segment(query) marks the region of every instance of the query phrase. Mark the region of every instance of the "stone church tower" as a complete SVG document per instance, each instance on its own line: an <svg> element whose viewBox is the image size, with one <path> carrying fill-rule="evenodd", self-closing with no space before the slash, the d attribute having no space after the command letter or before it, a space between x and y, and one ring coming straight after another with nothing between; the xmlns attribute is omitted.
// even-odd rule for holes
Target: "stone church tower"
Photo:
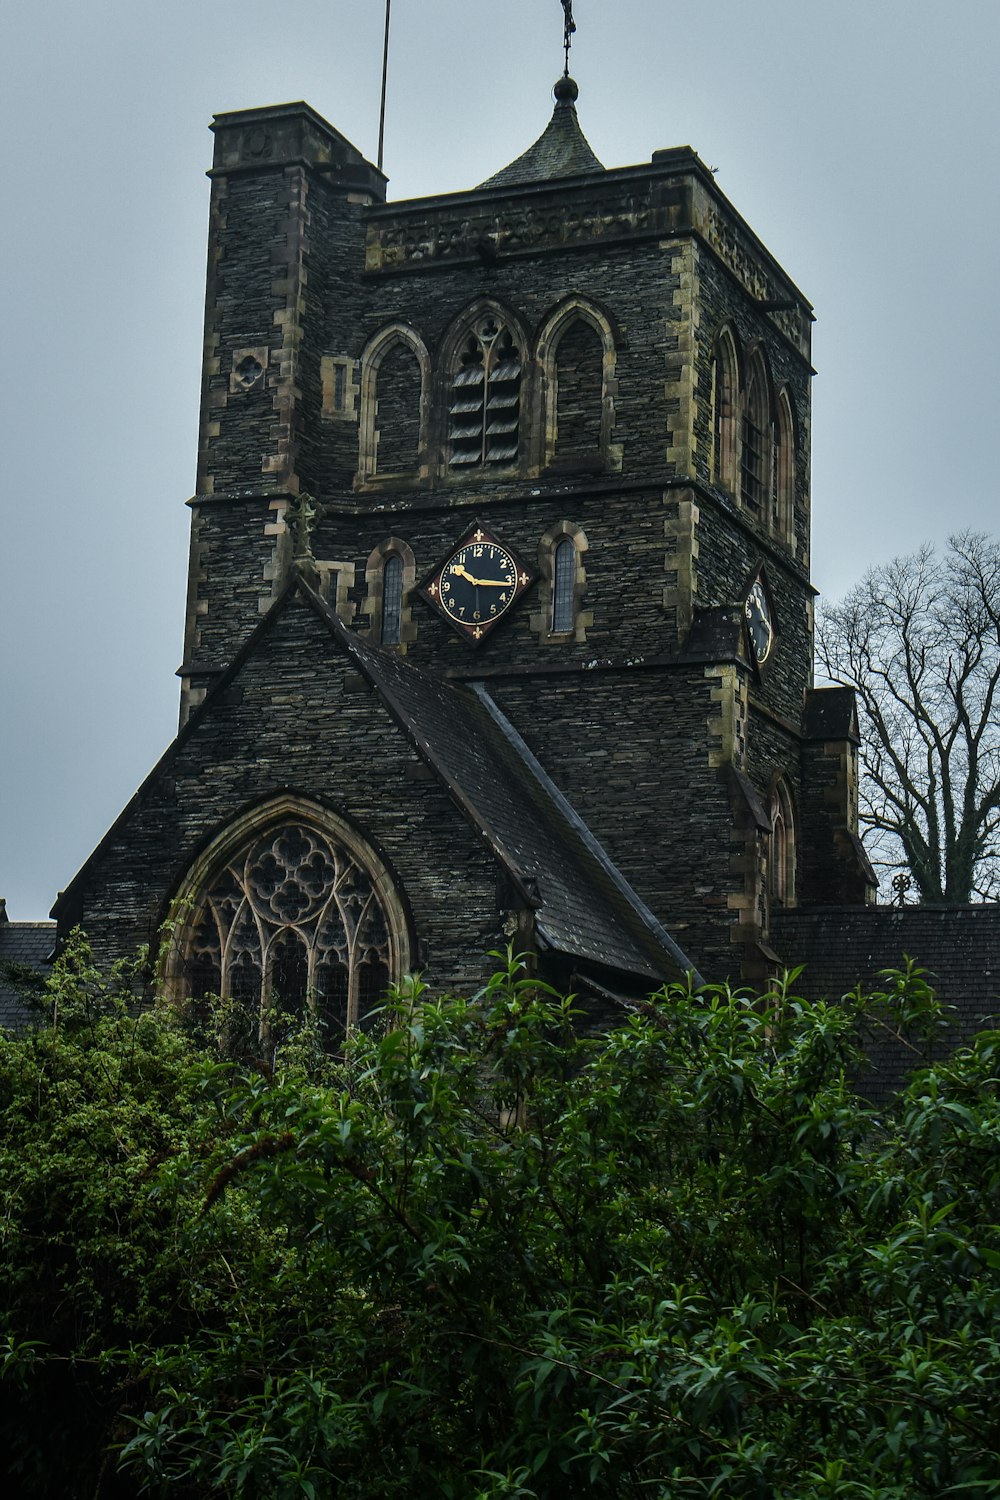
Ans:
<svg viewBox="0 0 1000 1500"><path fill-rule="evenodd" d="M520 158L472 191L387 204L383 175L305 103L216 116L198 479L192 513L180 735L55 907L61 930L80 921L101 949L121 951L171 925L160 950L161 979L178 994L218 993L309 1003L335 1028L361 1018L390 977L417 966L434 989L478 986L490 951L508 942L536 953L541 972L601 1005L641 994L687 970L759 981L782 960L769 935L777 908L865 901L874 882L855 829L856 723L850 694L812 688L812 590L809 579L810 305L687 147L656 151L648 163L606 171L577 121L575 83L561 79L550 125Z"/></svg>

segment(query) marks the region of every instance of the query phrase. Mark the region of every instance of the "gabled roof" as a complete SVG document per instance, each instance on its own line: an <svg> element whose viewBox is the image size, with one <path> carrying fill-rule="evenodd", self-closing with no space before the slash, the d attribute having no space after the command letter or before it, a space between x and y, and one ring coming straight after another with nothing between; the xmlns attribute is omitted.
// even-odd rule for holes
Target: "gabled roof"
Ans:
<svg viewBox="0 0 1000 1500"><path fill-rule="evenodd" d="M348 651L472 825L487 842L534 907L536 929L542 939L559 952L656 982L681 978L695 967L650 913L585 824L544 771L482 685L459 686L428 676L394 653L370 646L345 629L337 616L303 583L301 592L324 616L335 638Z"/></svg>
<svg viewBox="0 0 1000 1500"><path fill-rule="evenodd" d="M291 604L298 600L324 623L336 648L346 654L372 687L419 754L444 784L452 799L534 911L537 934L548 946L573 958L641 979L643 990L683 976L695 967L646 907L480 685L472 688L449 683L424 673L393 652L376 648L349 631L300 574L296 574L198 707L139 791L56 903L53 914L72 913L72 900L89 867L145 796L148 786L168 769L179 747L187 742Z"/></svg>
<svg viewBox="0 0 1000 1500"><path fill-rule="evenodd" d="M575 104L579 90L574 80L564 76L556 85L554 91L556 102L552 117L544 132L532 146L513 162L480 184L481 188L502 187L547 181L590 173L606 171L586 139L578 120Z"/></svg>

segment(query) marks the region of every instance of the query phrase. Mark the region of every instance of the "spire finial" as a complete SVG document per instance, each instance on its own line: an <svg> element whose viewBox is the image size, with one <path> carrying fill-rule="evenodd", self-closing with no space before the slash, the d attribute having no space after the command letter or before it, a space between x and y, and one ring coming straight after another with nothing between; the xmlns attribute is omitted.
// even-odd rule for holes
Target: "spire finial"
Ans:
<svg viewBox="0 0 1000 1500"><path fill-rule="evenodd" d="M564 16L564 77L569 77L569 54L572 36L576 29L572 9L572 0L561 0Z"/></svg>

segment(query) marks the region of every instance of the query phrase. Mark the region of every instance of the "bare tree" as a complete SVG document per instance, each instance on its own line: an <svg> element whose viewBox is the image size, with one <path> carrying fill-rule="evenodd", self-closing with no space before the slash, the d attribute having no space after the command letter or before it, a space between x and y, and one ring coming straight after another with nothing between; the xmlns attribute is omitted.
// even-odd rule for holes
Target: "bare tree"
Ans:
<svg viewBox="0 0 1000 1500"><path fill-rule="evenodd" d="M861 722L860 816L872 862L885 878L895 871L909 871L924 903L996 900L1000 889L1000 540L968 531L952 537L943 556L929 546L870 571L840 603L823 607L818 621L817 658L830 681L856 689Z"/></svg>

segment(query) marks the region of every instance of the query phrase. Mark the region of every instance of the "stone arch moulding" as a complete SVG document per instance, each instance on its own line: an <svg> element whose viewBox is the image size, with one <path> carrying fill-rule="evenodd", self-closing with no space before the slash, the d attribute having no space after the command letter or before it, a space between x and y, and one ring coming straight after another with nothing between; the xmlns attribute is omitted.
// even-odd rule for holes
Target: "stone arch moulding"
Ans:
<svg viewBox="0 0 1000 1500"><path fill-rule="evenodd" d="M503 302L492 297L481 297L465 307L451 322L440 343L437 362L434 445L439 471L453 479L467 480L497 468L520 470L529 451L536 380L534 368L529 356L530 340L523 321L517 313ZM507 393L508 399L516 393L516 400L510 408L516 422L509 446L516 447L516 453L496 464L488 458L468 463L455 463L455 436L455 407L460 388L456 383L461 368L463 351L491 319L501 331L508 333L520 369L517 380L511 382Z"/></svg>
<svg viewBox="0 0 1000 1500"><path fill-rule="evenodd" d="M768 512L773 486L775 401L770 365L762 345L758 343L748 347L745 358L744 378L740 399L740 465L738 494L741 505L770 529Z"/></svg>
<svg viewBox="0 0 1000 1500"><path fill-rule="evenodd" d="M391 643L395 649L405 654L408 645L417 639L417 625L413 618L412 599L417 580L416 559L412 548L402 539L393 535L380 542L370 553L365 566L365 599L360 611L368 620L365 632L372 641L383 644L383 620L385 568L390 558L398 557L402 564L401 592L398 640Z"/></svg>
<svg viewBox="0 0 1000 1500"><path fill-rule="evenodd" d="M259 1006L263 1034L273 966L293 947L301 956L303 994L291 998L319 1010L326 1000L336 1010L339 1027L356 1023L374 997L370 983L365 995L366 979L377 974L379 986L398 979L410 968L414 949L412 920L401 887L379 852L344 815L289 790L246 808L214 835L188 867L171 900L158 967L163 992L173 1000L211 991ZM208 972L217 984L196 984L193 975Z"/></svg>
<svg viewBox="0 0 1000 1500"><path fill-rule="evenodd" d="M542 421L538 424L535 456L539 467L549 467L557 456L558 430L558 349L563 336L577 323L584 323L595 332L602 345L602 374L599 460L601 467L621 468L622 452L620 445L613 446L611 440L615 419L617 346L620 342L612 316L590 300L576 294L566 299L552 310L541 327L536 340L536 362L541 378L544 408Z"/></svg>
<svg viewBox="0 0 1000 1500"><path fill-rule="evenodd" d="M724 324L716 336L713 359L713 451L712 478L716 485L732 494L738 490L741 389L742 385L742 353L738 336L730 324Z"/></svg>
<svg viewBox="0 0 1000 1500"><path fill-rule="evenodd" d="M794 801L786 778L780 774L773 781L770 792L769 807L771 830L768 842L767 889L769 909L796 906L796 822Z"/></svg>
<svg viewBox="0 0 1000 1500"><path fill-rule="evenodd" d="M778 392L775 404L774 430L775 434L775 456L773 482L774 503L773 508L774 531L787 546L794 548L795 542L794 508L798 457L798 426L794 403L787 385L783 385Z"/></svg>
<svg viewBox="0 0 1000 1500"><path fill-rule="evenodd" d="M538 585L536 595L536 611L531 614L529 623L543 646L586 641L587 628L593 625L593 613L582 608L587 582L584 558L589 546L586 533L579 527L565 520L548 529L538 543ZM555 567L557 550L566 540L573 544L575 562L572 601L572 626L566 630L555 630Z"/></svg>
<svg viewBox="0 0 1000 1500"><path fill-rule="evenodd" d="M359 445L357 484L366 484L375 479L412 478L418 473L425 472L428 447L431 376L430 356L420 335L404 322L394 322L381 329L366 345L361 355ZM418 451L413 470L406 474L380 472L378 463L378 378L381 367L388 354L400 347L409 350L415 357L419 368L421 389L418 418Z"/></svg>

